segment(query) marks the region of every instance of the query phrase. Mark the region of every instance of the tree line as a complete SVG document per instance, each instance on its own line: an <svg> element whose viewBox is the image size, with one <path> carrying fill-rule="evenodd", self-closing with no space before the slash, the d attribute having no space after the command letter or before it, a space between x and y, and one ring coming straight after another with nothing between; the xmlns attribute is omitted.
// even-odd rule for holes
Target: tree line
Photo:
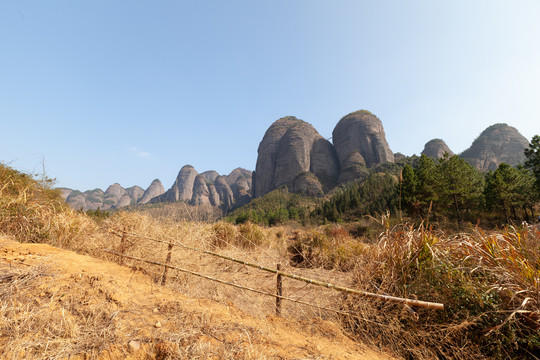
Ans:
<svg viewBox="0 0 540 360"><path fill-rule="evenodd" d="M400 171L393 167L377 169L369 175L365 181L350 184L339 189L326 201L316 208L311 217L333 222L354 220L366 215L374 215L389 211L394 215L407 215L413 219L448 220L455 221L460 226L465 222L490 224L504 222L535 221L535 207L540 200L540 136L534 136L525 154L527 160L523 166L514 167L503 163L496 170L483 173L458 156L446 155L438 160L425 156L409 158L401 163Z"/></svg>
<svg viewBox="0 0 540 360"><path fill-rule="evenodd" d="M290 193L284 188L276 190L229 214L228 220L238 223L249 221L265 225L277 225L292 220L304 224L349 221L355 221L367 215L377 215L388 211L394 215L408 216L413 219L427 219L437 221L451 220L461 226L465 222L488 224L506 223L535 220L535 208L540 200L540 135L532 138L529 148L525 150L526 161L524 165L515 167L502 163L496 170L483 173L458 156L445 156L438 160L425 156L402 159L397 163L385 163L369 170L366 179L343 185L334 190L324 198L314 199Z"/></svg>

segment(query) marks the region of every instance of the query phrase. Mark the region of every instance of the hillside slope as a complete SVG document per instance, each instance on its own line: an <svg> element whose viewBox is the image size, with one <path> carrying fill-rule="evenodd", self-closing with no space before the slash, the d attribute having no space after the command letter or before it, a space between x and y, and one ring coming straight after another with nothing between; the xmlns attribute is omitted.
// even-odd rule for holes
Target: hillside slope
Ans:
<svg viewBox="0 0 540 360"><path fill-rule="evenodd" d="M390 356L360 345L345 337L334 323L319 320L296 322L272 316L260 318L250 316L231 306L225 306L209 300L189 298L170 289L156 285L148 276L127 267L42 244L21 243L0 238L0 358L72 358L143 359L149 358L266 359L386 359Z"/></svg>

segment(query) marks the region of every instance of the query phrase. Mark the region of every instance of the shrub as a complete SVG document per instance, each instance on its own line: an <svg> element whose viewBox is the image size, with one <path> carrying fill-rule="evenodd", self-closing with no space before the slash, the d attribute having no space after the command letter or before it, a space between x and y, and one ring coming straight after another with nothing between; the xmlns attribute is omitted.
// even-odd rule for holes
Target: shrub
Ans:
<svg viewBox="0 0 540 360"><path fill-rule="evenodd" d="M213 223L212 228L214 235L212 238L212 242L213 246L220 248L224 248L230 244L236 243L236 239L238 236L238 232L236 226L226 222L218 222L214 224Z"/></svg>
<svg viewBox="0 0 540 360"><path fill-rule="evenodd" d="M244 248L253 248L262 245L265 241L266 235L262 228L259 226L250 222L248 222L238 225L239 234L236 239L236 245L240 246Z"/></svg>
<svg viewBox="0 0 540 360"><path fill-rule="evenodd" d="M310 267L314 268L321 267L327 269L337 269L343 271L350 271L356 266L360 256L368 246L351 237L347 230L340 226L327 226L321 230L317 229L306 231L296 231L293 238L292 243L288 248L292 265L299 267Z"/></svg>
<svg viewBox="0 0 540 360"><path fill-rule="evenodd" d="M540 328L540 268L538 261L540 254L540 233L532 228L517 229L511 228L499 233L486 233L480 230L471 233L451 236L421 227L402 225L387 230L356 272L354 283L357 288L367 291L443 303L445 307L444 311L413 309L387 302L352 296L343 299L343 308L355 313L361 320L344 319L344 325L353 334L365 341L373 341L392 350L405 358L426 359L440 358L451 359L504 358L534 358L540 349L540 338L538 332Z"/></svg>

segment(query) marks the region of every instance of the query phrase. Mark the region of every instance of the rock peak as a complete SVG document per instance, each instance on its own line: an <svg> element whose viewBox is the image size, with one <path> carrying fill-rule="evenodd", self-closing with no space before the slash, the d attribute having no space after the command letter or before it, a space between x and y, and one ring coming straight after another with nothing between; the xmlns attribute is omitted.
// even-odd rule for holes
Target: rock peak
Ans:
<svg viewBox="0 0 540 360"><path fill-rule="evenodd" d="M350 113L341 119L336 126L333 132L333 141L341 166L340 182L345 182L360 177L365 167L369 167L381 163L394 161L394 154L390 149L386 140L385 134L381 120L367 110L360 110Z"/></svg>
<svg viewBox="0 0 540 360"><path fill-rule="evenodd" d="M433 139L429 141L425 144L424 148L421 154L430 157L434 159L439 159L443 157L446 152L449 156L453 156L454 154L452 151L442 139L438 139Z"/></svg>
<svg viewBox="0 0 540 360"><path fill-rule="evenodd" d="M253 180L253 197L259 197L281 186L285 185L292 192L294 188L294 181L298 174L305 172L313 172L320 183L318 186L327 190L336 185L339 166L333 145L323 138L311 124L292 116L288 116L275 121L267 130L258 148L258 155L255 174Z"/></svg>
<svg viewBox="0 0 540 360"><path fill-rule="evenodd" d="M470 148L466 150L459 156L481 171L496 170L501 163L506 163L513 166L523 163L525 159L524 153L524 149L529 146L529 141L515 128L503 123L499 123L490 126L483 131L474 141Z"/></svg>

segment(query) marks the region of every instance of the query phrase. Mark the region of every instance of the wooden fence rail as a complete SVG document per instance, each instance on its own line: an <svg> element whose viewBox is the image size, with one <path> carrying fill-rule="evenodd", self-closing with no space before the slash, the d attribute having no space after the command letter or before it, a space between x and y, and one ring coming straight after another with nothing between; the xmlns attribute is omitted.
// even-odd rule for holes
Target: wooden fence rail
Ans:
<svg viewBox="0 0 540 360"><path fill-rule="evenodd" d="M177 242L173 242L161 240L142 235L124 232L121 234L111 231L114 234L121 237L124 235L128 235L166 244L179 246L186 249L211 255L261 270L269 272L303 282L340 291L365 297L369 297L394 302L401 303L406 305L440 310L444 310L444 304L432 302L409 299L374 293L349 288L304 277L259 265L210 251L193 247Z"/></svg>
<svg viewBox="0 0 540 360"><path fill-rule="evenodd" d="M229 282L185 269L175 266L155 261L140 258L124 254L108 249L103 249L103 251L117 256L159 266L161 266L189 274L226 285L268 296L274 297L280 300L285 300L296 303L320 309L363 320L367 320L350 313L310 303L276 294L271 293Z"/></svg>

